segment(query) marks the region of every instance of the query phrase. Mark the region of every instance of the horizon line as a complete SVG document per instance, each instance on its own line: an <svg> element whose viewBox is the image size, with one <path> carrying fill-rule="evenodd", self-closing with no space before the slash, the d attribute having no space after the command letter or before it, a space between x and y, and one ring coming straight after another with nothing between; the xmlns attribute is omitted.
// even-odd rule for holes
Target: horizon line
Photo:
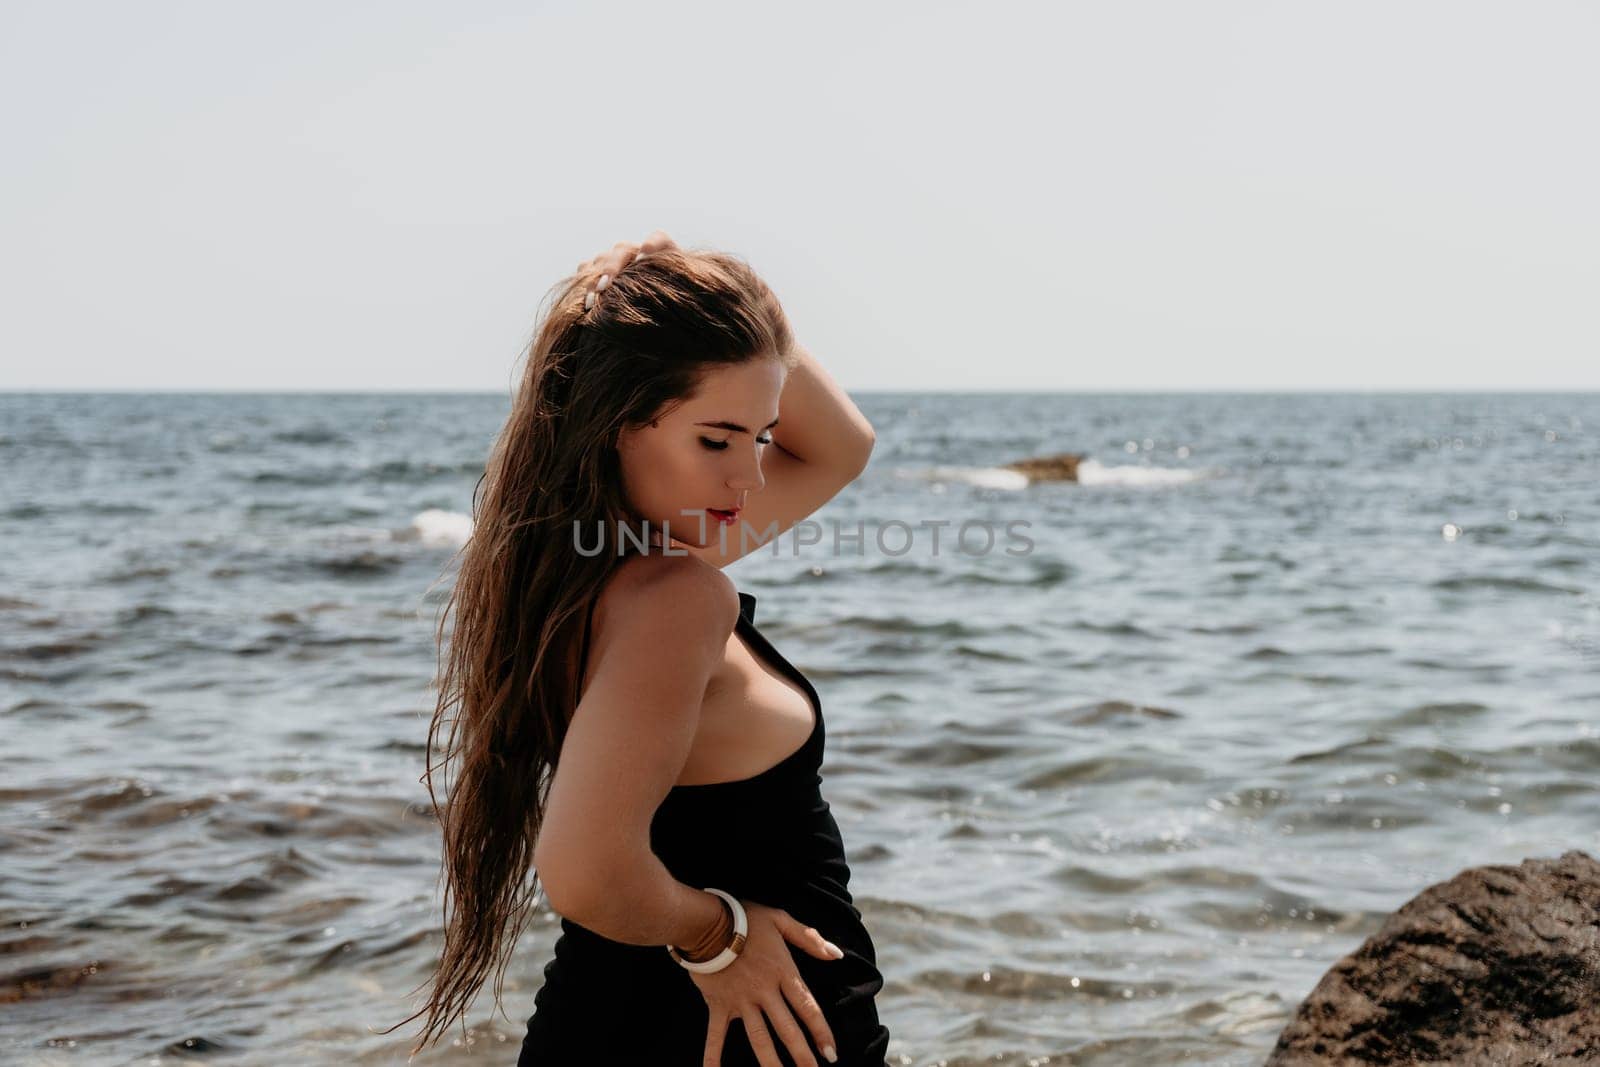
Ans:
<svg viewBox="0 0 1600 1067"><path fill-rule="evenodd" d="M1247 394L1289 395L1298 394L1400 395L1409 394L1468 395L1484 393L1524 395L1549 394L1600 395L1600 385L1588 386L1475 386L1463 387L1385 386L1363 387L1339 386L1260 386L1145 388L1133 387L1058 388L1028 387L1004 389L980 388L918 389L876 388L845 388L848 395L1214 395ZM397 389L260 387L75 388L55 386L0 387L0 395L307 395L396 396L416 395L507 396L511 393L495 389L422 387Z"/></svg>

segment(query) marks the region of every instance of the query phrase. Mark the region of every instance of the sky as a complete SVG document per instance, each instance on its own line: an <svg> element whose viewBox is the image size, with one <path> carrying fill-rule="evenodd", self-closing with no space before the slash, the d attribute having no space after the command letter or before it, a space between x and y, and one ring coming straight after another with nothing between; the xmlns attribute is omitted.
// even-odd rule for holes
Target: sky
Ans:
<svg viewBox="0 0 1600 1067"><path fill-rule="evenodd" d="M1600 140L1593 131L1600 90L1600 6L1584 3L1371 2L805 3L121 3L5 1L0 7L0 287L0 389L509 391L551 285L592 254L663 228L685 247L721 248L747 260L778 293L799 339L848 391L1600 389Z"/></svg>

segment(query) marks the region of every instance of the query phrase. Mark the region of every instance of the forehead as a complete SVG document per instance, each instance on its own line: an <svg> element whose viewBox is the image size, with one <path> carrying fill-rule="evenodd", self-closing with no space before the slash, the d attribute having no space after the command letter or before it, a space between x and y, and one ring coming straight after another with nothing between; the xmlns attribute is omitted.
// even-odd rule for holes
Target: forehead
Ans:
<svg viewBox="0 0 1600 1067"><path fill-rule="evenodd" d="M783 365L775 358L758 358L738 364L715 366L702 373L697 391L678 408L677 417L690 422L724 419L763 426L775 416L787 373Z"/></svg>

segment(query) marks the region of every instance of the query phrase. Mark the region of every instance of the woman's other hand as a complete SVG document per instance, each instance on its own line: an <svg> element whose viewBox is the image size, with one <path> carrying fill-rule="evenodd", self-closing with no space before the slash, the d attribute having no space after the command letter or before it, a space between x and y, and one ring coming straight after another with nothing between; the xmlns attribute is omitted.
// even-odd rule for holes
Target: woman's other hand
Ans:
<svg viewBox="0 0 1600 1067"><path fill-rule="evenodd" d="M819 1005L800 975L788 948L790 943L823 960L836 960L843 956L818 931L799 922L783 910L741 900L747 916L748 929L744 950L735 961L714 974L689 973L708 1004L709 1020L703 1067L720 1067L727 1025L735 1018L742 1019L749 1042L762 1067L783 1067L763 1018L763 1012L799 1067L819 1067L794 1016L798 1013L826 1058L834 1062L834 1037Z"/></svg>

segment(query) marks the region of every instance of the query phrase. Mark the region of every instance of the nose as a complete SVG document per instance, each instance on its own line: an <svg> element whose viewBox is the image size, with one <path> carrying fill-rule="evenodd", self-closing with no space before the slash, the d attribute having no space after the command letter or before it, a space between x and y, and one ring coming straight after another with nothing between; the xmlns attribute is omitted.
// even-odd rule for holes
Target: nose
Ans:
<svg viewBox="0 0 1600 1067"><path fill-rule="evenodd" d="M734 476L730 477L727 482L729 488L741 492L755 492L763 488L765 483L759 451L752 450L745 456Z"/></svg>

